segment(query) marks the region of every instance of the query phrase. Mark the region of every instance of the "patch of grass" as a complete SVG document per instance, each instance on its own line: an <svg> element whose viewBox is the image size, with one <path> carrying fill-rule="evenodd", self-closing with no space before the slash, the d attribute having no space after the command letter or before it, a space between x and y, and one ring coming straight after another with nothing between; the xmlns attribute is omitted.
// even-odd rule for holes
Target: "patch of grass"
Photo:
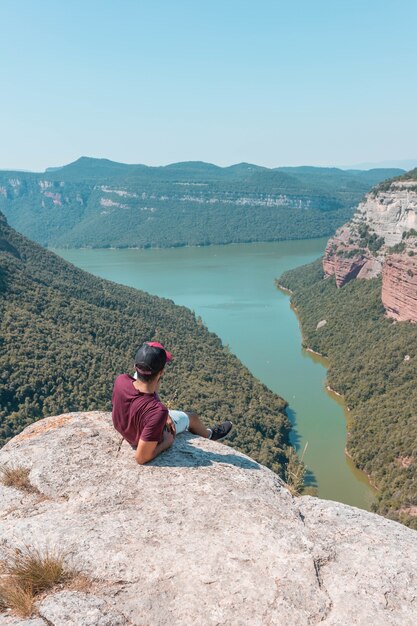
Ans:
<svg viewBox="0 0 417 626"><path fill-rule="evenodd" d="M0 581L0 605L4 609L11 609L20 616L27 617L33 613L33 607L36 596L52 588L57 584L70 581L76 573L65 567L65 557L61 551L43 551L30 547L26 547L22 550L16 550L7 560L2 563L2 575Z"/></svg>
<svg viewBox="0 0 417 626"><path fill-rule="evenodd" d="M34 603L34 596L30 589L26 589L20 586L16 586L13 581L8 579L3 583L1 584L0 591L0 606L2 611L9 609L14 610L19 615L23 617L28 617L33 613Z"/></svg>
<svg viewBox="0 0 417 626"><path fill-rule="evenodd" d="M83 592L85 593L90 591L92 586L92 580L83 574L79 574L75 573L74 578L71 579L67 587L69 589L73 591Z"/></svg>
<svg viewBox="0 0 417 626"><path fill-rule="evenodd" d="M22 466L0 466L0 481L3 485L31 493L39 493L37 488L31 484L29 477L30 472L30 468Z"/></svg>

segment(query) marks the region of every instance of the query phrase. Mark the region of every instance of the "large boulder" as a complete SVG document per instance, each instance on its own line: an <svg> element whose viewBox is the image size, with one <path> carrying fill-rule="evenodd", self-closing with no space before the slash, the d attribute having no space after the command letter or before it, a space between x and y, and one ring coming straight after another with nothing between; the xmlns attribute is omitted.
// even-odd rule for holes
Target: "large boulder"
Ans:
<svg viewBox="0 0 417 626"><path fill-rule="evenodd" d="M227 446L187 434L179 436L171 449L146 466L136 465L131 448L112 429L110 413L92 412L67 414L38 421L8 443L0 452L1 465L30 467L30 480L40 493L24 493L11 487L0 486L0 557L25 544L41 550L60 548L66 555L68 565L87 576L90 581L87 589L77 590L60 586L38 600L36 617L24 619L6 613L0 614L0 626L64 626L159 625L288 625L411 625L417 623L417 532L375 515L341 504L309 497L294 498L274 473Z"/></svg>

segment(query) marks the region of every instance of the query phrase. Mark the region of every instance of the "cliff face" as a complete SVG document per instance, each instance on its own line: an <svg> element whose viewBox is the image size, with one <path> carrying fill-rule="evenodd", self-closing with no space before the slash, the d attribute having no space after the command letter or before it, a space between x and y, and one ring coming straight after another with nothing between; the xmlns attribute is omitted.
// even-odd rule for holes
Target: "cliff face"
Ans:
<svg viewBox="0 0 417 626"><path fill-rule="evenodd" d="M409 320L417 323L417 256L410 257L405 254L395 254L387 257L382 270L382 302L387 312L388 316L398 320L398 321Z"/></svg>
<svg viewBox="0 0 417 626"><path fill-rule="evenodd" d="M389 247L401 242L403 232L413 229L417 229L417 180L392 181L387 189L383 186L375 191L371 191L366 197L365 201L359 205L352 222L358 224L363 221L372 227L376 235L384 239L385 246Z"/></svg>
<svg viewBox="0 0 417 626"><path fill-rule="evenodd" d="M360 252L352 246L347 243L343 245L344 255L338 254L339 246L343 240L342 237L345 233L340 232L339 239L334 238L329 241L326 247L324 256L323 265L324 271L327 276L335 275L335 278L337 287L341 287L352 279L356 278L369 260L365 253Z"/></svg>
<svg viewBox="0 0 417 626"><path fill-rule="evenodd" d="M413 256L417 254L417 180L414 176L415 169L409 179L397 180L384 184L367 195L364 201L358 207L352 220L340 228L327 244L324 257L323 268L326 276L335 276L336 286L341 287L354 278L363 279L372 278L382 273L382 292L381 297L388 316L400 321L408 321L417 322L417 298L416 263Z"/></svg>
<svg viewBox="0 0 417 626"><path fill-rule="evenodd" d="M6 613L0 614L0 626L141 625L251 625L377 624L392 625L417 623L417 533L394 522L345 505L309 497L293 498L275 474L229 447L189 435L179 435L172 448L147 466L136 466L130 446L123 444L111 426L110 413L71 413L38 421L8 443L0 452L1 465L30 467L30 481L40 492L29 495L1 485L0 560L23 545L36 546L40 551L59 545L69 564L91 581L83 591L59 586L36 601L37 618L23 621Z"/></svg>

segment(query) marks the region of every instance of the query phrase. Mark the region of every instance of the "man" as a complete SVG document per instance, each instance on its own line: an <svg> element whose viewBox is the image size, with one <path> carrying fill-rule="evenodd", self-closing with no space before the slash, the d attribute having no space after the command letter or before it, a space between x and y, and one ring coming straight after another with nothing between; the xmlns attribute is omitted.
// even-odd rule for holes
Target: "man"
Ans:
<svg viewBox="0 0 417 626"><path fill-rule="evenodd" d="M194 434L214 440L221 440L230 432L232 425L231 421L226 421L211 429L207 429L195 413L169 410L162 403L157 394L166 363L172 361L172 355L159 342L146 342L137 351L135 355L135 367L137 379L125 373L117 377L115 381L112 400L113 406L112 416L114 427L135 450L135 460L142 465L152 460L172 445L176 435L187 430Z"/></svg>

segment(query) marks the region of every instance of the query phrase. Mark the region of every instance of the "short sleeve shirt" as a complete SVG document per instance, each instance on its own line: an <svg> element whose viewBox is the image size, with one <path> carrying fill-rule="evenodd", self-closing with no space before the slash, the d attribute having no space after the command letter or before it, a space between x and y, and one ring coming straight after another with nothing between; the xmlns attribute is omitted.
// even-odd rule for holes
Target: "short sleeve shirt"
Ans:
<svg viewBox="0 0 417 626"><path fill-rule="evenodd" d="M168 410L163 404L156 393L151 394L139 392L133 385L135 379L127 374L122 374L115 379L112 400L113 407L112 414L113 424L116 430L132 445L136 447L140 438L144 441L156 441L160 443L163 439L163 432L168 416Z"/></svg>

